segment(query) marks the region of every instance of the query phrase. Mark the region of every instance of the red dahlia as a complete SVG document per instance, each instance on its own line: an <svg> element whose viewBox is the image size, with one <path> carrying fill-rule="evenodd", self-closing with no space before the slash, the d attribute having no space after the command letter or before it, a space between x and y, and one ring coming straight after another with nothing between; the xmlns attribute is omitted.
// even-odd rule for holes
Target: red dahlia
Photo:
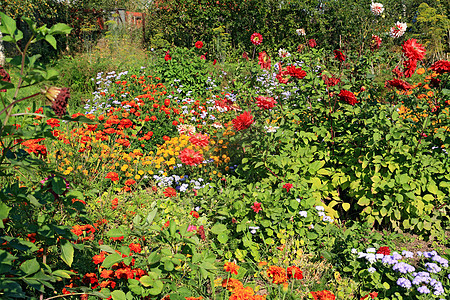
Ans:
<svg viewBox="0 0 450 300"><path fill-rule="evenodd" d="M253 116L249 113L251 112L247 111L239 115L234 119L232 120L233 126L236 131L240 131L249 128L250 126L254 121Z"/></svg>
<svg viewBox="0 0 450 300"><path fill-rule="evenodd" d="M406 57L407 57L412 60L421 60L424 58L426 51L424 47L420 44L418 44L416 39L408 39L403 45L403 50L402 50Z"/></svg>
<svg viewBox="0 0 450 300"><path fill-rule="evenodd" d="M339 60L340 62L344 62L346 60L346 56L339 50L334 50L335 58Z"/></svg>
<svg viewBox="0 0 450 300"><path fill-rule="evenodd" d="M302 67L297 68L294 66L287 66L287 70L290 76L294 77L295 78L301 79L305 77L306 76L306 72L305 71L300 68Z"/></svg>
<svg viewBox="0 0 450 300"><path fill-rule="evenodd" d="M277 101L272 97L268 97L260 96L256 98L256 102L257 106L261 109L272 109L277 103Z"/></svg>
<svg viewBox="0 0 450 300"><path fill-rule="evenodd" d="M203 46L203 42L201 41L197 41L195 44L195 46L196 48L201 49Z"/></svg>
<svg viewBox="0 0 450 300"><path fill-rule="evenodd" d="M385 82L385 87L389 86L394 87L395 87L399 90L401 90L405 91L411 89L412 87L410 84L402 80L398 79L392 79L394 80L389 80Z"/></svg>
<svg viewBox="0 0 450 300"><path fill-rule="evenodd" d="M187 164L185 165L193 166L199 164L203 161L203 157L202 153L201 153L189 148L186 148L180 152L179 156L178 156L182 163Z"/></svg>
<svg viewBox="0 0 450 300"><path fill-rule="evenodd" d="M371 39L370 49L373 51L379 49L381 45L382 41L380 37L376 35L372 35L372 41Z"/></svg>
<svg viewBox="0 0 450 300"><path fill-rule="evenodd" d="M259 62L258 61L259 65L260 63L261 69L270 69L271 65L271 60L268 54L264 51L260 53L259 54L259 58L258 56ZM248 55L247 58L248 60Z"/></svg>
<svg viewBox="0 0 450 300"><path fill-rule="evenodd" d="M276 78L279 82L280 83L284 84L288 83L289 80L291 76L290 77L289 71L285 70L284 71L280 71L276 76Z"/></svg>
<svg viewBox="0 0 450 300"><path fill-rule="evenodd" d="M431 67L431 69L437 73L442 74L448 72L450 72L450 61L438 60L440 61L435 62Z"/></svg>
<svg viewBox="0 0 450 300"><path fill-rule="evenodd" d="M356 97L352 92L345 90L341 90L338 96L339 96L340 100L345 102L351 105L354 105L359 102L358 101L356 98Z"/></svg>
<svg viewBox="0 0 450 300"><path fill-rule="evenodd" d="M209 137L208 135L204 135L200 133L197 133L188 140L194 145L201 147L207 146L209 143Z"/></svg>
<svg viewBox="0 0 450 300"><path fill-rule="evenodd" d="M404 61L404 63L403 64L405 69L404 72L405 77L409 78L410 77L414 74L417 67L417 61L412 59L407 60L409 61Z"/></svg>
<svg viewBox="0 0 450 300"><path fill-rule="evenodd" d="M254 32L251 36L251 42L255 45L260 45L262 42L263 38L261 34Z"/></svg>
<svg viewBox="0 0 450 300"><path fill-rule="evenodd" d="M332 87L336 85L340 82L340 80L339 78L335 78L334 75L331 77L326 76L328 75L323 75L322 78L327 86L328 87Z"/></svg>

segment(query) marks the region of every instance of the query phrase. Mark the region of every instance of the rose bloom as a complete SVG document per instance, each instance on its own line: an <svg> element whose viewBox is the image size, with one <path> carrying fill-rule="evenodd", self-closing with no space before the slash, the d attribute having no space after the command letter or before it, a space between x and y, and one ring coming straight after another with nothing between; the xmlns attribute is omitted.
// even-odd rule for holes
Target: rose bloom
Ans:
<svg viewBox="0 0 450 300"><path fill-rule="evenodd" d="M315 39L311 39L308 41L308 45L312 48L315 48L317 45L317 41L316 43Z"/></svg>
<svg viewBox="0 0 450 300"><path fill-rule="evenodd" d="M197 133L188 140L192 143L192 144L196 146L203 147L207 146L209 143L209 136L198 133Z"/></svg>
<svg viewBox="0 0 450 300"><path fill-rule="evenodd" d="M372 37L370 47L371 51L373 51L379 49L381 45L382 41L382 40L379 36L375 35L372 34Z"/></svg>
<svg viewBox="0 0 450 300"><path fill-rule="evenodd" d="M324 291L311 292L312 297L313 295L314 300L335 300L335 295L331 292L327 290L322 290Z"/></svg>
<svg viewBox="0 0 450 300"><path fill-rule="evenodd" d="M252 43L255 45L260 45L262 42L263 38L261 34L257 33L253 33L250 38Z"/></svg>
<svg viewBox="0 0 450 300"><path fill-rule="evenodd" d="M234 119L232 120L233 126L236 131L240 131L249 128L250 126L254 121L253 116L249 113L251 112L247 111L239 115Z"/></svg>
<svg viewBox="0 0 450 300"><path fill-rule="evenodd" d="M273 280L272 283L278 284L282 284L286 282L287 282L287 274L285 269L277 266L270 266L268 270L267 271L267 276Z"/></svg>
<svg viewBox="0 0 450 300"><path fill-rule="evenodd" d="M411 89L412 87L410 84L402 80L398 79L392 79L394 80L389 80L385 82L385 87L389 86L394 87L395 87L399 90L401 90L405 91Z"/></svg>
<svg viewBox="0 0 450 300"><path fill-rule="evenodd" d="M450 72L450 61L440 60L431 65L431 69L435 72L441 74L445 73Z"/></svg>
<svg viewBox="0 0 450 300"><path fill-rule="evenodd" d="M306 72L305 71L301 69L301 67L298 68L294 66L289 66L288 65L287 70L289 74L289 75L295 78L301 79L305 77L306 76Z"/></svg>
<svg viewBox="0 0 450 300"><path fill-rule="evenodd" d="M225 262L224 267L224 269L225 271L235 275L239 274L238 273L238 271L240 267L235 264L232 262Z"/></svg>
<svg viewBox="0 0 450 300"><path fill-rule="evenodd" d="M277 102L273 97L269 97L259 96L256 99L256 103L259 108L262 109L272 109L277 103Z"/></svg>
<svg viewBox="0 0 450 300"><path fill-rule="evenodd" d="M396 22L396 23L390 30L390 36L394 38L398 38L402 36L406 32L407 26L407 24L406 23Z"/></svg>
<svg viewBox="0 0 450 300"><path fill-rule="evenodd" d="M340 99L340 100L345 102L351 105L356 105L354 104L358 103L358 102L355 95L351 92L346 90L341 90L338 96Z"/></svg>
<svg viewBox="0 0 450 300"><path fill-rule="evenodd" d="M346 58L344 54L339 50L334 50L335 58L341 62L344 62Z"/></svg>
<svg viewBox="0 0 450 300"><path fill-rule="evenodd" d="M383 4L379 3L373 3L373 1L370 8L372 13L376 16L378 16L382 14L384 10Z"/></svg>
<svg viewBox="0 0 450 300"><path fill-rule="evenodd" d="M264 51L262 52L260 52L258 58L258 64L260 64L262 70L263 69L270 69L271 65L271 60L268 54Z"/></svg>
<svg viewBox="0 0 450 300"><path fill-rule="evenodd" d="M184 148L180 153L178 157L181 161L181 162L190 166L193 166L199 164L203 161L203 156L201 153L191 149L187 148Z"/></svg>
<svg viewBox="0 0 450 300"><path fill-rule="evenodd" d="M409 39L402 45L403 49L402 50L406 57L407 57L412 60L423 60L424 57L426 52L425 48L421 44L417 43L417 39Z"/></svg>
<svg viewBox="0 0 450 300"><path fill-rule="evenodd" d="M198 49L201 49L203 46L203 42L202 41L198 41L195 43L195 47Z"/></svg>

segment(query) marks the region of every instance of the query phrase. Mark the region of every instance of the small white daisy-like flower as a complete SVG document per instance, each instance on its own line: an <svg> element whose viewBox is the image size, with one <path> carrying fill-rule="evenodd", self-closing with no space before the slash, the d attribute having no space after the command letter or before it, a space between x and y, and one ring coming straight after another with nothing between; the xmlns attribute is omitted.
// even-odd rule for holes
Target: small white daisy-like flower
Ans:
<svg viewBox="0 0 450 300"><path fill-rule="evenodd" d="M291 56L291 55L286 49L280 48L278 52L280 57L283 58L285 58Z"/></svg>
<svg viewBox="0 0 450 300"><path fill-rule="evenodd" d="M390 36L394 38L398 38L402 36L406 31L407 27L407 23L397 22L396 23L390 30Z"/></svg>
<svg viewBox="0 0 450 300"><path fill-rule="evenodd" d="M279 127L271 126L264 126L264 130L265 129L267 133L275 133Z"/></svg>
<svg viewBox="0 0 450 300"><path fill-rule="evenodd" d="M324 211L324 207L322 206L315 206L315 209L318 211Z"/></svg>
<svg viewBox="0 0 450 300"><path fill-rule="evenodd" d="M376 16L377 16L381 15L384 11L384 9L383 4L379 3L373 3L373 1L370 8L372 13Z"/></svg>
<svg viewBox="0 0 450 300"><path fill-rule="evenodd" d="M301 28L299 29L297 29L296 32L299 36L305 36L306 34L305 29Z"/></svg>
<svg viewBox="0 0 450 300"><path fill-rule="evenodd" d="M195 126L191 125L183 124L181 124L177 126L177 129L180 135L185 134L190 136L194 134L196 130Z"/></svg>

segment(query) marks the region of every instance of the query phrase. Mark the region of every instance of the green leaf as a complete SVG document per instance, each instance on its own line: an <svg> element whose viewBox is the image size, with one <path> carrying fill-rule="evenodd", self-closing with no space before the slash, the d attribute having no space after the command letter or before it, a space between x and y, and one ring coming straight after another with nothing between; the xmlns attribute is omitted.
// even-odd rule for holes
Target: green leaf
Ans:
<svg viewBox="0 0 450 300"><path fill-rule="evenodd" d="M147 291L152 295L157 295L161 293L164 287L164 285L160 280L156 280L154 283L152 288Z"/></svg>
<svg viewBox="0 0 450 300"><path fill-rule="evenodd" d="M64 262L70 267L73 261L74 253L74 249L72 243L66 240L62 240L61 245L61 257Z"/></svg>
<svg viewBox="0 0 450 300"><path fill-rule="evenodd" d="M146 276L142 276L139 280L141 284L145 287L147 287L152 286L156 278L153 278L149 276L145 275ZM154 273L153 273L153 274L157 275Z"/></svg>
<svg viewBox="0 0 450 300"><path fill-rule="evenodd" d="M51 35L47 35L46 34L45 39L54 49L57 49L57 42L55 38Z"/></svg>
<svg viewBox="0 0 450 300"><path fill-rule="evenodd" d="M211 232L217 235L223 232L227 231L227 229L226 225L218 223L217 223L211 228Z"/></svg>
<svg viewBox="0 0 450 300"><path fill-rule="evenodd" d="M55 193L59 195L63 194L67 189L66 186L66 184L63 178L59 177L54 177L52 180L52 188Z"/></svg>
<svg viewBox="0 0 450 300"><path fill-rule="evenodd" d="M2 12L0 12L0 17L2 25L0 27L0 31L5 34L13 35L17 29L16 24L16 22L10 17ZM4 41L5 40L4 38L6 37L3 37Z"/></svg>
<svg viewBox="0 0 450 300"><path fill-rule="evenodd" d="M208 262L204 262L200 264L199 267L202 268L209 270L215 270L217 269L212 263Z"/></svg>
<svg viewBox="0 0 450 300"><path fill-rule="evenodd" d="M70 34L70 33L72 29L71 27L63 23L57 23L50 28L49 33L50 34Z"/></svg>
<svg viewBox="0 0 450 300"><path fill-rule="evenodd" d="M75 275L75 273L70 271L62 270L56 270L52 272L52 276L53 275L63 278L70 279L71 277L71 275Z"/></svg>
<svg viewBox="0 0 450 300"><path fill-rule="evenodd" d="M228 234L227 234L223 232L221 233L217 236L218 241L223 244L227 243L228 239L229 239Z"/></svg>
<svg viewBox="0 0 450 300"><path fill-rule="evenodd" d="M102 267L107 268L109 268L116 263L117 263L123 260L122 256L117 253L113 253L113 254L108 255L105 259L102 264Z"/></svg>
<svg viewBox="0 0 450 300"><path fill-rule="evenodd" d="M111 292L111 296L113 300L127 300L126 296L124 292L120 290L113 290L115 291Z"/></svg>
<svg viewBox="0 0 450 300"><path fill-rule="evenodd" d="M346 211L348 211L349 210L351 205L348 203L342 203L342 208Z"/></svg>
<svg viewBox="0 0 450 300"><path fill-rule="evenodd" d="M28 260L21 264L19 268L26 274L29 275L33 274L39 271L40 270L40 266L36 258L34 258L29 260Z"/></svg>
<svg viewBox="0 0 450 300"><path fill-rule="evenodd" d="M9 212L11 209L12 208L8 206L2 202L0 202L0 228L4 228L4 226L3 219L7 219L9 214Z"/></svg>

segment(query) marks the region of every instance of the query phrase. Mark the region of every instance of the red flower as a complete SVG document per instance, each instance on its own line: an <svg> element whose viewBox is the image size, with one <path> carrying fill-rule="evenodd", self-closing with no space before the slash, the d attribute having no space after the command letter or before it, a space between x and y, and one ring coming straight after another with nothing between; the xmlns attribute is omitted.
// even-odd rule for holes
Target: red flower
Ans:
<svg viewBox="0 0 450 300"><path fill-rule="evenodd" d="M134 251L136 253L140 253L142 250L141 245L136 243L130 243L129 247L131 251Z"/></svg>
<svg viewBox="0 0 450 300"><path fill-rule="evenodd" d="M311 39L308 41L308 45L312 48L313 48L317 46L317 41L316 43L315 39Z"/></svg>
<svg viewBox="0 0 450 300"><path fill-rule="evenodd" d="M379 36L375 35L372 34L372 39L370 45L371 52L372 51L379 49L381 45L382 41L382 40Z"/></svg>
<svg viewBox="0 0 450 300"><path fill-rule="evenodd" d="M257 33L253 33L250 38L252 43L255 45L260 45L262 42L263 38L261 34Z"/></svg>
<svg viewBox="0 0 450 300"><path fill-rule="evenodd" d="M198 133L197 133L188 140L192 143L192 144L200 147L204 147L208 145L209 143L209 136Z"/></svg>
<svg viewBox="0 0 450 300"><path fill-rule="evenodd" d="M235 264L231 262L225 262L224 266L224 270L229 273L237 275L238 273L238 271L240 267Z"/></svg>
<svg viewBox="0 0 450 300"><path fill-rule="evenodd" d="M118 198L115 198L111 201L112 207L110 208L115 209L116 209L118 205Z"/></svg>
<svg viewBox="0 0 450 300"><path fill-rule="evenodd" d="M204 60L206 60L206 56L205 55L201 55L200 58Z"/></svg>
<svg viewBox="0 0 450 300"><path fill-rule="evenodd" d="M267 269L267 274L269 278L272 278L272 283L278 284L282 284L286 282L287 282L287 274L285 269L277 266L270 266L268 270Z"/></svg>
<svg viewBox="0 0 450 300"><path fill-rule="evenodd" d="M288 83L289 79L290 79L290 75L289 71L285 70L283 71L279 70L281 71L276 75L276 79L280 82L279 83L285 84Z"/></svg>
<svg viewBox="0 0 450 300"><path fill-rule="evenodd" d="M431 64L431 69L437 73L442 74L448 72L450 72L450 61L439 60L432 65Z"/></svg>
<svg viewBox="0 0 450 300"><path fill-rule="evenodd" d="M301 79L305 77L306 76L306 72L305 71L300 68L302 67L297 68L294 66L289 66L288 65L287 70L289 74L289 75L295 78Z"/></svg>
<svg viewBox="0 0 450 300"><path fill-rule="evenodd" d="M98 282L97 275L94 273L88 273L86 274L85 274L82 280L84 284L89 285L95 285L95 287L97 286ZM90 286L93 288L94 288L94 286Z"/></svg>
<svg viewBox="0 0 450 300"><path fill-rule="evenodd" d="M190 214L191 215L195 218L198 219L199 217L199 213L196 211L191 211Z"/></svg>
<svg viewBox="0 0 450 300"><path fill-rule="evenodd" d="M335 58L339 60L340 62L344 62L346 58L344 54L339 50L334 50Z"/></svg>
<svg viewBox="0 0 450 300"><path fill-rule="evenodd" d="M249 60L248 53L244 51L242 54L242 58L247 59L245 60Z"/></svg>
<svg viewBox="0 0 450 300"><path fill-rule="evenodd" d="M170 55L171 54L166 54L164 58L166 62L167 61L168 61L172 59Z"/></svg>
<svg viewBox="0 0 450 300"><path fill-rule="evenodd" d="M271 65L271 60L268 54L264 51L259 53L258 60L259 60L258 63L261 67L261 69L270 69Z"/></svg>
<svg viewBox="0 0 450 300"><path fill-rule="evenodd" d="M163 192L166 197L175 197L177 194L175 189L171 187L167 187L164 192Z"/></svg>
<svg viewBox="0 0 450 300"><path fill-rule="evenodd" d="M118 175L116 172L111 172L107 173L107 174L105 178L110 179L114 182L115 181L119 180Z"/></svg>
<svg viewBox="0 0 450 300"><path fill-rule="evenodd" d="M338 96L339 96L340 100L345 102L351 105L354 105L359 102L358 101L356 98L356 97L352 92L345 90L341 90Z"/></svg>
<svg viewBox="0 0 450 300"><path fill-rule="evenodd" d="M323 75L322 78L327 86L328 87L332 87L336 85L340 82L340 80L339 78L335 78L334 75L331 77L326 76L328 75Z"/></svg>
<svg viewBox="0 0 450 300"><path fill-rule="evenodd" d="M315 300L335 300L335 295L329 291L327 290L322 290L324 291L311 292L311 294Z"/></svg>
<svg viewBox="0 0 450 300"><path fill-rule="evenodd" d="M249 128L250 126L254 121L253 116L249 113L251 112L247 111L239 115L234 119L232 120L233 126L236 131L240 131Z"/></svg>
<svg viewBox="0 0 450 300"><path fill-rule="evenodd" d="M379 254L390 255L391 251L389 247L385 246L381 247L380 247L376 253Z"/></svg>
<svg viewBox="0 0 450 300"><path fill-rule="evenodd" d="M105 259L105 253L103 252L101 253L93 256L93 260L94 264L99 264L103 263L103 262Z"/></svg>
<svg viewBox="0 0 450 300"><path fill-rule="evenodd" d="M259 108L262 109L272 109L277 103L277 102L273 97L269 97L259 96L256 99L256 103Z"/></svg>
<svg viewBox="0 0 450 300"><path fill-rule="evenodd" d="M216 65L217 61L218 60L214 59L213 64L214 65Z"/></svg>
<svg viewBox="0 0 450 300"><path fill-rule="evenodd" d="M409 39L403 44L403 48L402 50L406 57L407 57L412 60L421 60L424 58L426 51L424 47L420 44L418 44L416 39Z"/></svg>
<svg viewBox="0 0 450 300"><path fill-rule="evenodd" d="M251 207L255 213L257 213L262 209L261 207L261 203L255 202L254 203Z"/></svg>
<svg viewBox="0 0 450 300"><path fill-rule="evenodd" d="M404 61L403 66L404 64L405 69L404 74L406 78L407 78L411 77L414 73L416 69L417 65L417 61L412 59L407 60L409 61Z"/></svg>
<svg viewBox="0 0 450 300"><path fill-rule="evenodd" d="M367 295L360 298L360 300L364 300L368 298L370 295L371 299L375 299L378 295L378 293L376 292L372 292Z"/></svg>
<svg viewBox="0 0 450 300"><path fill-rule="evenodd" d="M129 179L125 181L125 185L130 186L136 183L137 182L133 179Z"/></svg>
<svg viewBox="0 0 450 300"><path fill-rule="evenodd" d="M11 83L11 81L9 73L7 72L6 71L3 67L3 66L0 65L0 80L10 83ZM0 92L6 92L6 89L2 89L4 90L0 90Z"/></svg>
<svg viewBox="0 0 450 300"><path fill-rule="evenodd" d="M178 157L181 161L181 162L190 166L193 166L202 163L203 159L203 157L202 153L201 153L189 148L184 148L180 153Z"/></svg>
<svg viewBox="0 0 450 300"><path fill-rule="evenodd" d="M290 279L294 278L298 280L303 279L303 274L299 267L293 266L287 268L287 275L288 279Z"/></svg>
<svg viewBox="0 0 450 300"><path fill-rule="evenodd" d="M284 187L288 193L289 192L291 188L292 190L293 186L291 183L287 183L283 185L283 189Z"/></svg>
<svg viewBox="0 0 450 300"><path fill-rule="evenodd" d="M385 87L389 86L394 87L395 87L399 90L401 90L405 91L411 89L412 87L410 84L402 80L398 79L392 79L394 80L389 80L385 82Z"/></svg>
<svg viewBox="0 0 450 300"><path fill-rule="evenodd" d="M202 41L198 41L195 43L195 47L198 49L201 49L203 46L203 42Z"/></svg>
<svg viewBox="0 0 450 300"><path fill-rule="evenodd" d="M51 118L47 120L46 123L52 127L50 128L59 127L60 125L60 121L57 119Z"/></svg>
<svg viewBox="0 0 450 300"><path fill-rule="evenodd" d="M397 78L401 78L403 77L403 73L398 67L397 65L392 71Z"/></svg>
<svg viewBox="0 0 450 300"><path fill-rule="evenodd" d="M103 269L100 275L100 277L106 279L113 278L114 272L113 270L109 270Z"/></svg>

